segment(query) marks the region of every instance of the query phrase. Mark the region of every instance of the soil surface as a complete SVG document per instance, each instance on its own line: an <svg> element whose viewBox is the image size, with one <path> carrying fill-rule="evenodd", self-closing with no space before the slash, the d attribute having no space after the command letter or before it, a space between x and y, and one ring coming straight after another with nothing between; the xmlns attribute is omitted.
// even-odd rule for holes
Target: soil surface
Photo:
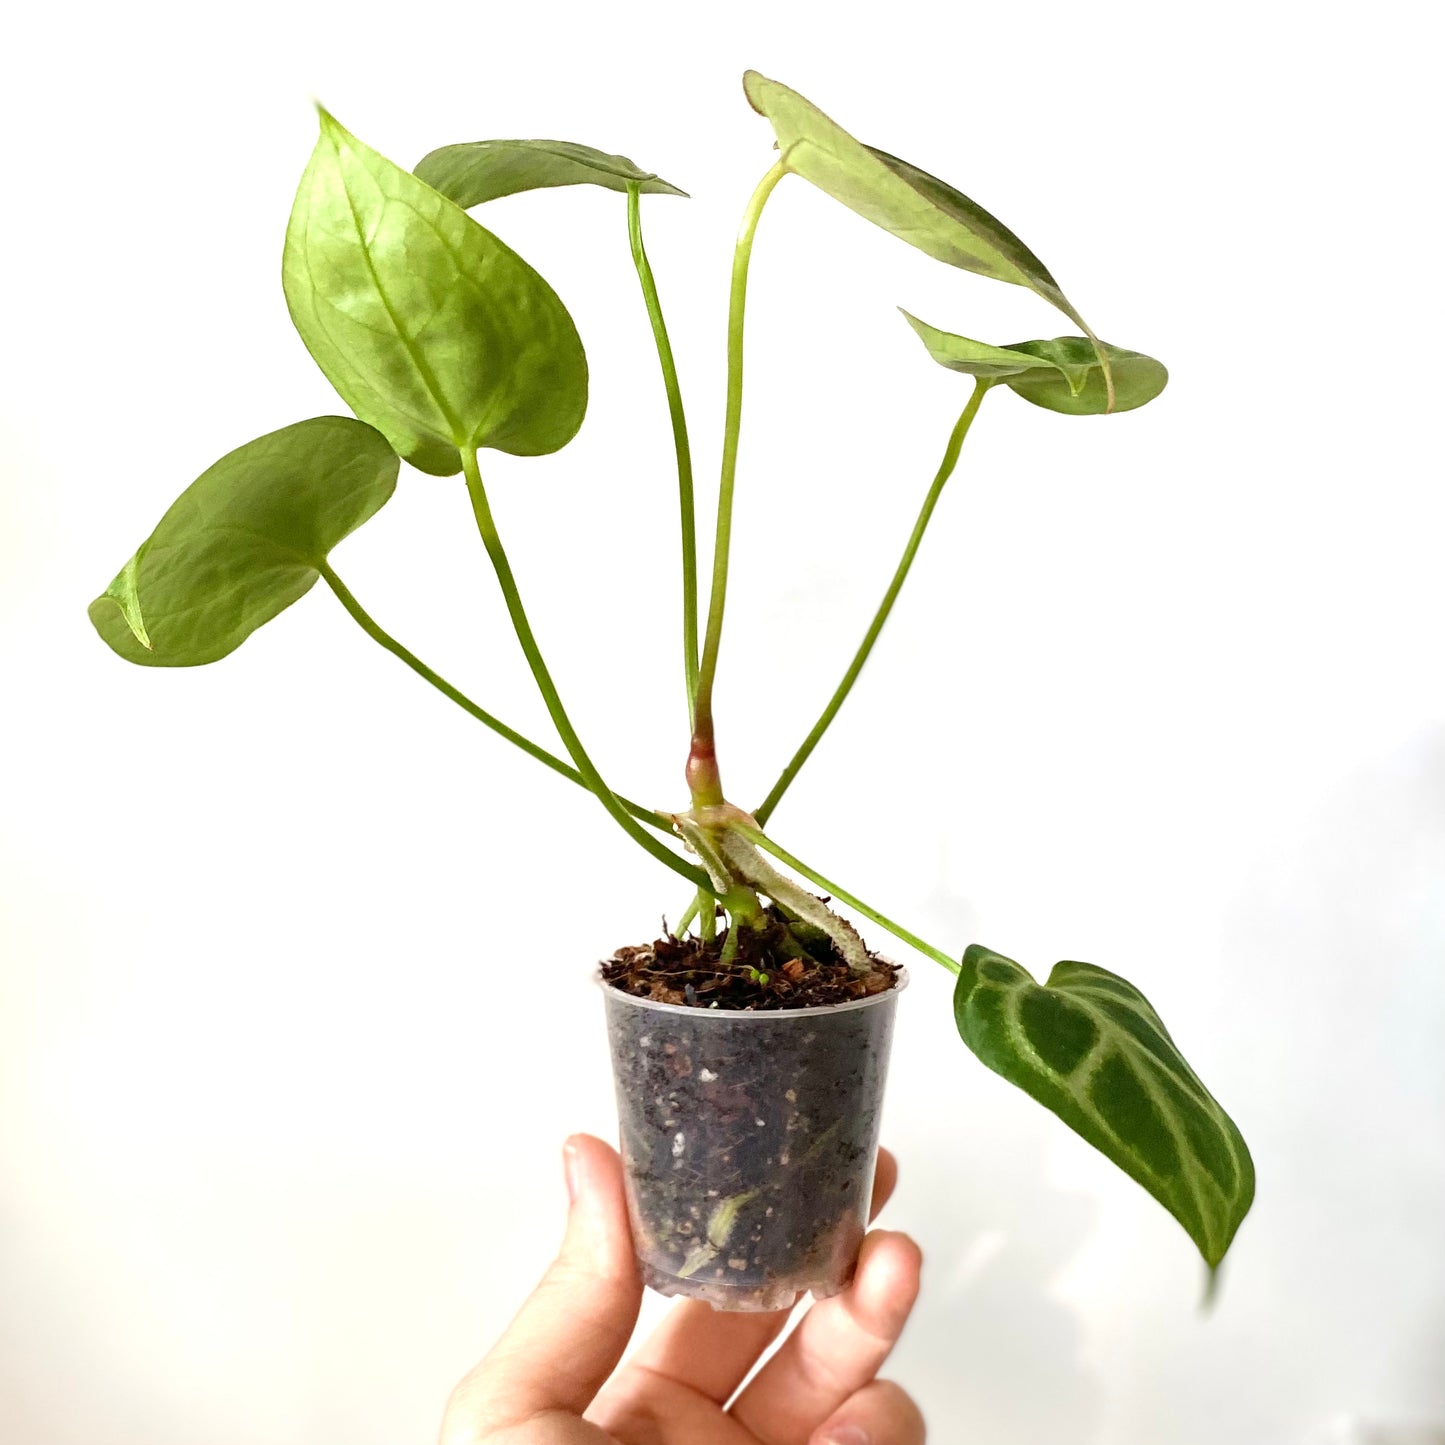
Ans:
<svg viewBox="0 0 1445 1445"><path fill-rule="evenodd" d="M607 984L625 993L658 1002L708 1009L759 1011L833 1005L887 991L894 986L900 966L871 953L872 971L864 976L853 973L828 936L811 924L791 922L769 907L760 927L738 926L736 954L724 964L723 953L729 930L721 928L716 939L706 942L691 936L679 939L666 934L649 944L623 946L600 965Z"/></svg>

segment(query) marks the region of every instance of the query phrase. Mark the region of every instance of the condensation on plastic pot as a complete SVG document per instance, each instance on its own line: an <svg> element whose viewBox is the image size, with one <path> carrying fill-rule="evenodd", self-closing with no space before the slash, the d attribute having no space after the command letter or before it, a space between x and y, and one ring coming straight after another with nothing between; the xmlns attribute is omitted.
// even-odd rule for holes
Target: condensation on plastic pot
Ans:
<svg viewBox="0 0 1445 1445"><path fill-rule="evenodd" d="M836 1293L849 1283L867 1223L884 1084L898 996L908 981L901 968L892 989L844 1004L788 1010L745 1011L701 1008L656 1002L619 992L602 980L617 1093L621 1142L636 1251L644 1282L664 1294L701 1298L720 1309L761 1311L789 1307L806 1291L820 1297Z"/></svg>

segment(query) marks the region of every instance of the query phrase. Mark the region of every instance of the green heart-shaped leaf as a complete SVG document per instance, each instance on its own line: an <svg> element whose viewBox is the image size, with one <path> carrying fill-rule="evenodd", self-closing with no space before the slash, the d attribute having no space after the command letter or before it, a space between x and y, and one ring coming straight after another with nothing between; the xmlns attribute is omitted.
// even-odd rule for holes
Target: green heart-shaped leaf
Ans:
<svg viewBox="0 0 1445 1445"><path fill-rule="evenodd" d="M282 278L292 319L312 356L355 414L384 433L398 454L423 471L449 476L461 469L458 447L490 447L520 455L547 454L567 444L582 422L587 400L587 363L575 326L555 291L524 260L440 193L358 141L323 110L320 137L301 181L287 230Z"/></svg>
<svg viewBox="0 0 1445 1445"><path fill-rule="evenodd" d="M1008 347L997 347L937 329L899 308L934 360L949 369L989 380L1001 380L1032 403L1051 410L1076 415L1103 414L1112 409L1094 343L1078 336L1015 343ZM1138 408L1158 396L1167 383L1168 373L1163 365L1147 355L1098 342L1109 359L1115 386L1112 411L1120 412Z"/></svg>
<svg viewBox="0 0 1445 1445"><path fill-rule="evenodd" d="M106 644L128 661L151 666L193 666L218 661L311 588L330 549L381 509L394 491L400 463L386 439L373 428L351 418L321 417L298 423L253 440L217 461L183 492L107 590L90 604L89 617Z"/></svg>
<svg viewBox="0 0 1445 1445"><path fill-rule="evenodd" d="M634 185L641 194L665 194L685 197L687 193L635 165L630 159L571 142L547 140L495 140L449 145L432 151L413 169L416 176L466 210L496 198L533 189L590 184L625 193Z"/></svg>
<svg viewBox="0 0 1445 1445"><path fill-rule="evenodd" d="M1053 364L1057 371L1035 370L1007 379L1007 384L1024 399L1043 408L1070 415L1093 415L1137 409L1157 397L1167 385L1168 372L1162 363L1144 354L1077 336L1015 343L1009 349L1029 354ZM1107 358L1112 379L1112 397L1095 353L1100 344Z"/></svg>
<svg viewBox="0 0 1445 1445"><path fill-rule="evenodd" d="M955 188L905 161L860 142L800 94L751 70L744 74L744 91L752 107L772 124L785 168L814 184L852 210L938 260L999 280L1029 288L1069 317L1092 339L1093 333L1037 256L1007 227ZM1107 382L1108 364L1100 352Z"/></svg>
<svg viewBox="0 0 1445 1445"><path fill-rule="evenodd" d="M1146 998L1126 980L1101 968L1078 962L1058 962L1042 988L1018 963L975 944L964 955L954 997L956 1023L965 1043L983 1063L1034 1097L1149 1191L1183 1225L1212 1269L1220 1264L1254 1197L1253 1161L1238 1129L1186 1063Z"/></svg>

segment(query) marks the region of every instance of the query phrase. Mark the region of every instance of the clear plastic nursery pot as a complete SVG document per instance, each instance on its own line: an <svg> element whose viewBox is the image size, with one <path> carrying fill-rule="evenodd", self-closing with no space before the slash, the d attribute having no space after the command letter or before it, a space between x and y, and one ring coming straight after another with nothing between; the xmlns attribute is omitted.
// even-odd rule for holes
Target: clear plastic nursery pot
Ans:
<svg viewBox="0 0 1445 1445"><path fill-rule="evenodd" d="M833 1006L770 1011L709 1009L653 1002L603 984L632 1228L643 1281L662 1294L699 1298L724 1311L764 1311L790 1307L805 1291L824 1298L849 1284L867 1224L884 1087L898 996L908 979L900 969L894 988Z"/></svg>

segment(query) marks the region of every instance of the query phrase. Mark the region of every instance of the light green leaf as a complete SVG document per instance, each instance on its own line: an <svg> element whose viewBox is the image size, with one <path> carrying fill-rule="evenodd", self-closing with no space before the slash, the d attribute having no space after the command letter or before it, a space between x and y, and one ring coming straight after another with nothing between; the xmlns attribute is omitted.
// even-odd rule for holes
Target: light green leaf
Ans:
<svg viewBox="0 0 1445 1445"><path fill-rule="evenodd" d="M1074 415L1106 414L1111 408L1094 343L1078 336L1015 343L1005 349L943 331L902 311L934 360L949 369L990 380L1002 380L1027 400L1047 409ZM1163 365L1147 355L1098 342L1109 359L1116 387L1112 410L1121 413L1144 405L1162 392L1169 376Z"/></svg>
<svg viewBox="0 0 1445 1445"><path fill-rule="evenodd" d="M1079 336L1014 343L1010 348L1050 362L1058 369L1054 374L1039 369L1007 380L1007 384L1024 399L1043 408L1070 415L1093 415L1137 409L1157 397L1167 385L1168 373L1163 364L1144 354L1103 343L1103 350L1108 358L1113 384L1112 401L1095 354L1095 344Z"/></svg>
<svg viewBox="0 0 1445 1445"><path fill-rule="evenodd" d="M139 551L128 560L122 570L112 582L103 597L112 601L118 606L133 637L147 651L153 651L153 646L142 614L138 592L138 580L140 557Z"/></svg>
<svg viewBox="0 0 1445 1445"><path fill-rule="evenodd" d="M954 266L1032 290L1075 322L1092 339L1093 333L1037 256L1009 229L961 192L908 162L860 142L800 94L751 70L744 75L744 89L751 106L773 124L784 167L815 185L857 213L933 257Z"/></svg>
<svg viewBox="0 0 1445 1445"><path fill-rule="evenodd" d="M380 432L351 418L321 417L298 423L249 442L216 462L183 492L104 594L90 603L89 616L100 635L123 659L149 666L192 666L218 661L311 588L329 551L384 506L393 493L399 469L398 459Z"/></svg>
<svg viewBox="0 0 1445 1445"><path fill-rule="evenodd" d="M1252 1159L1238 1129L1185 1062L1153 1008L1136 988L1115 974L1083 962L1059 962L1042 988L1017 963L976 944L966 950L954 995L955 1019L965 1043L983 1063L1034 1097L1149 1191L1183 1225L1212 1269L1218 1267L1253 1200L1255 1181Z"/></svg>
<svg viewBox="0 0 1445 1445"><path fill-rule="evenodd" d="M413 174L466 210L493 199L533 189L591 184L624 193L634 185L641 194L665 194L685 197L687 193L635 165L630 159L571 142L547 140L495 140L450 145L432 151L416 166Z"/></svg>
<svg viewBox="0 0 1445 1445"><path fill-rule="evenodd" d="M445 476L459 471L462 446L490 447L522 456L549 453L565 445L580 427L587 401L587 364L574 324L556 293L525 261L444 196L361 143L323 110L319 139L298 190L286 236L282 278L292 319L313 357L355 414L381 431L400 455L422 470Z"/></svg>
<svg viewBox="0 0 1445 1445"><path fill-rule="evenodd" d="M1021 350L994 346L940 330L899 308L934 360L948 369L987 379L1003 379L1036 370L1056 375L1060 367L1053 361L1038 357ZM1084 368L1070 368L1066 375L1077 378L1077 386L1082 386ZM1088 362L1097 364L1091 351Z"/></svg>

